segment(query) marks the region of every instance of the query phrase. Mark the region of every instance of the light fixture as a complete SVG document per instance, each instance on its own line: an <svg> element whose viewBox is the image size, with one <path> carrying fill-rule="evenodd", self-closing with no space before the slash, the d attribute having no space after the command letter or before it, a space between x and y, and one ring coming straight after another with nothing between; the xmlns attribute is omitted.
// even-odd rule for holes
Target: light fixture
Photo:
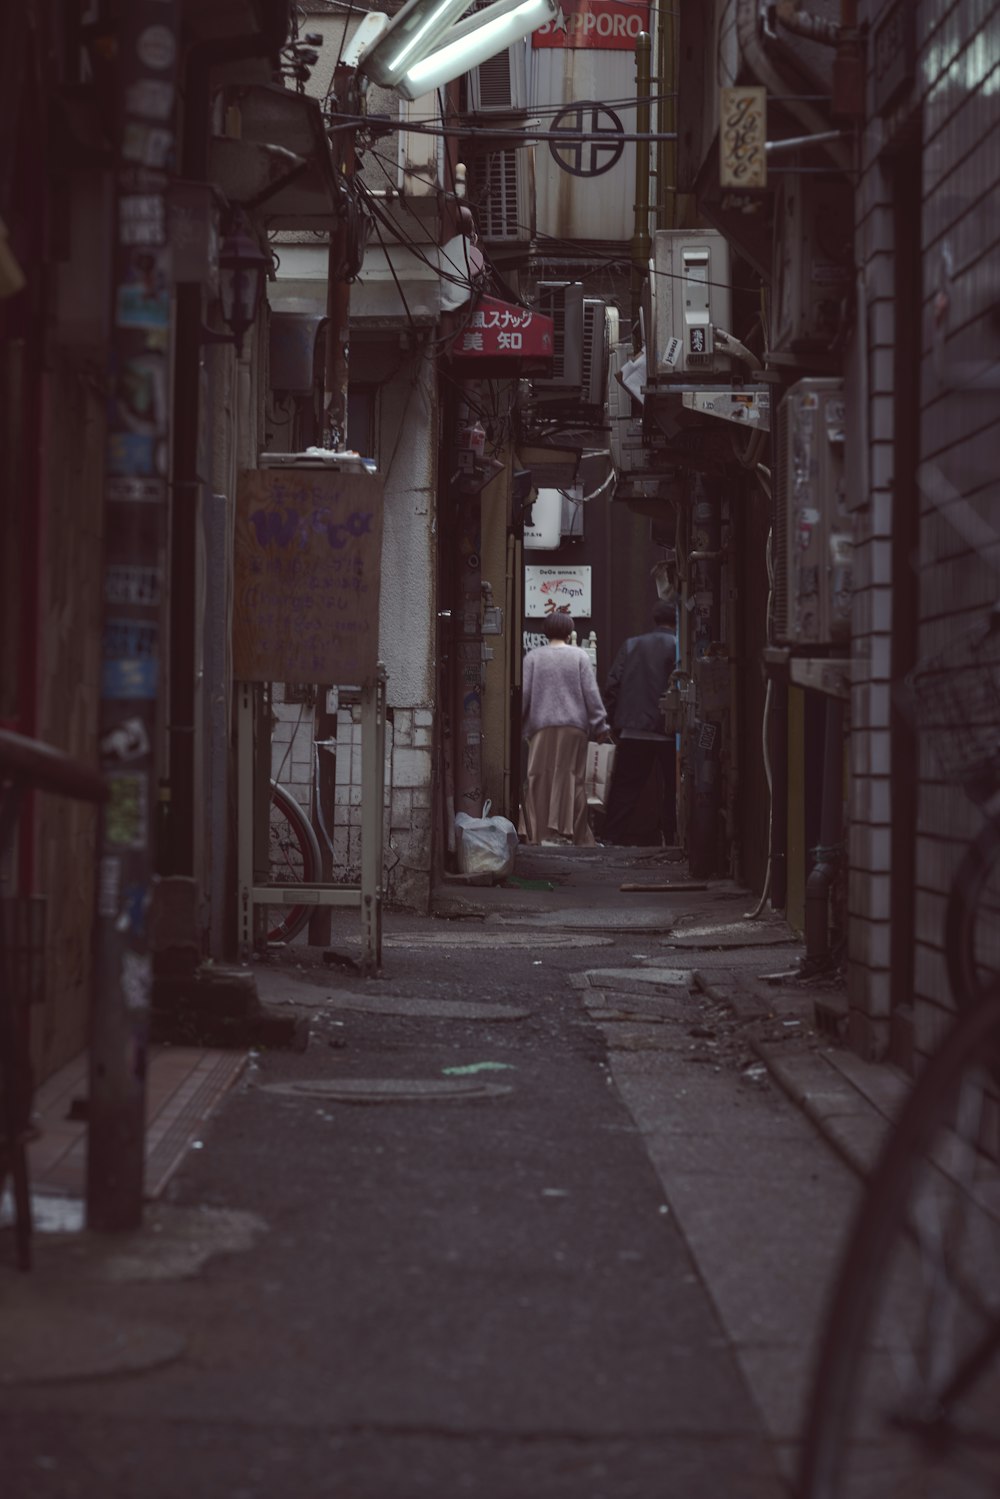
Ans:
<svg viewBox="0 0 1000 1499"><path fill-rule="evenodd" d="M243 339L255 320L262 299L265 278L272 265L271 255L261 248L242 215L232 214L223 234L218 256L219 280L219 297L222 319L231 332L227 336L203 327L201 342L206 343L233 343L238 355L242 355Z"/></svg>
<svg viewBox="0 0 1000 1499"><path fill-rule="evenodd" d="M466 19L451 29L443 45L429 55L410 65L396 87L403 96L412 100L435 90L517 42L557 15L559 0L523 0L512 7L510 0L497 0L494 4Z"/></svg>
<svg viewBox="0 0 1000 1499"><path fill-rule="evenodd" d="M470 0L419 0L409 0L391 20L384 33L362 52L358 60L359 71L382 87L393 89L405 72L407 67L437 45L452 24L469 8Z"/></svg>
<svg viewBox="0 0 1000 1499"><path fill-rule="evenodd" d="M558 0L499 0L462 20L457 20L468 8L469 0L410 0L378 40L358 57L359 71L383 87L394 88L411 101L447 83L520 39L558 15Z"/></svg>

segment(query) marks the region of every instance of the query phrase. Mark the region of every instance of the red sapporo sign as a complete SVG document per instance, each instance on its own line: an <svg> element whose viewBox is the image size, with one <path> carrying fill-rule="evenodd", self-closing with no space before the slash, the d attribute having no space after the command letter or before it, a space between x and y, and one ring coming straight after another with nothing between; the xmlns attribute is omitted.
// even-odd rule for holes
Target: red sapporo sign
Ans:
<svg viewBox="0 0 1000 1499"><path fill-rule="evenodd" d="M532 33L532 43L535 48L564 48L633 50L640 31L649 31L649 9L646 3L621 3L617 0L563 0L557 17Z"/></svg>
<svg viewBox="0 0 1000 1499"><path fill-rule="evenodd" d="M552 319L533 310L486 296L481 296L467 324L451 343L450 352L453 357L474 359L503 357L517 358L552 359L554 352L554 323Z"/></svg>

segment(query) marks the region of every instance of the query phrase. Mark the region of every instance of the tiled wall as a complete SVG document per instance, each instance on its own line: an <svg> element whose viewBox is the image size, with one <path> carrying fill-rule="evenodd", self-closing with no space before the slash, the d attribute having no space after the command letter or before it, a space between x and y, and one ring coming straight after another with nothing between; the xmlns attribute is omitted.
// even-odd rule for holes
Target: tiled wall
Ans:
<svg viewBox="0 0 1000 1499"><path fill-rule="evenodd" d="M393 905L424 910L429 897L431 831L431 755L433 714L429 708L393 709L386 727L385 806L383 841L386 899ZM333 879L339 883L358 883L361 872L361 758L362 736L360 707L344 705L336 714L335 786L332 804L322 806L327 833L333 845ZM282 685L274 688L272 739L272 775L286 787L309 814L312 798L314 716L310 705L284 701ZM318 840L324 842L324 830L314 818ZM332 752L320 746L321 757Z"/></svg>

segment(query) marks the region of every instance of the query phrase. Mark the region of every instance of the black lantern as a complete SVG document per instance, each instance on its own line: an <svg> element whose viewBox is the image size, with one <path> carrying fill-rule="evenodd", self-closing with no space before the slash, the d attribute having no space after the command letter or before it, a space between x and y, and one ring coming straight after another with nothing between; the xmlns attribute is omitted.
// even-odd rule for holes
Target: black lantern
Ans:
<svg viewBox="0 0 1000 1499"><path fill-rule="evenodd" d="M218 256L219 278L219 296L222 320L230 330L230 335L222 335L203 329L203 341L233 343L241 355L244 336L255 320L263 294L265 278L272 266L271 255L261 248L242 217L232 216L226 226Z"/></svg>

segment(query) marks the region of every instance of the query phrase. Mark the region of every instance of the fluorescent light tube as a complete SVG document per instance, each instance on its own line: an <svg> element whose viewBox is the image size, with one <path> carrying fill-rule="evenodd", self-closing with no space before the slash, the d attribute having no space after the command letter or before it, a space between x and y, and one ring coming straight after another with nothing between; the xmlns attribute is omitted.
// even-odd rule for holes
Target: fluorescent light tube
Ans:
<svg viewBox="0 0 1000 1499"><path fill-rule="evenodd" d="M443 45L429 55L412 63L395 85L403 96L412 100L431 92L492 57L555 17L558 12L558 0L522 0L511 9L510 0L497 0L496 4L476 13L454 27Z"/></svg>
<svg viewBox="0 0 1000 1499"><path fill-rule="evenodd" d="M410 0L392 19L386 31L359 56L358 65L360 71L376 83L388 88L394 87L408 66L438 46L451 26L469 7L473 0Z"/></svg>

